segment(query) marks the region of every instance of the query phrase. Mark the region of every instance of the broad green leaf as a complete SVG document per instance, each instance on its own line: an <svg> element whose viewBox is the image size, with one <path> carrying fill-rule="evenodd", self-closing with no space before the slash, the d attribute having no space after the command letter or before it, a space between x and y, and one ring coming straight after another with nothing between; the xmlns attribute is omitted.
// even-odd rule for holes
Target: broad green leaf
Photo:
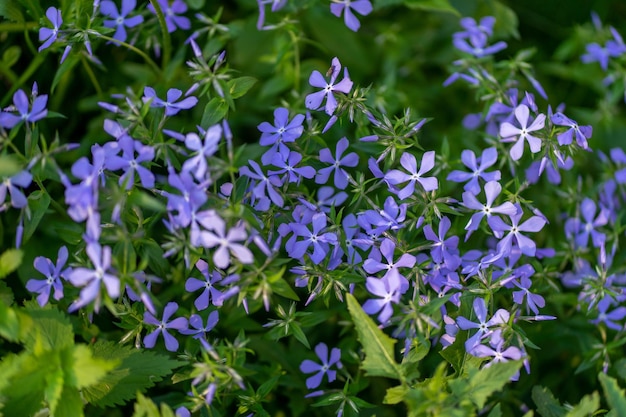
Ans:
<svg viewBox="0 0 626 417"><path fill-rule="evenodd" d="M32 319L32 326L22 339L27 349L33 350L37 343L41 343L44 350L59 350L74 345L74 335L72 326L67 315L56 308L41 308L35 303L26 308L25 311Z"/></svg>
<svg viewBox="0 0 626 417"><path fill-rule="evenodd" d="M405 0L405 4L408 8L415 9L419 9L431 11L435 11L452 13L458 16L460 15L457 9L452 6L448 0Z"/></svg>
<svg viewBox="0 0 626 417"><path fill-rule="evenodd" d="M489 413L487 417L500 417L502 416L501 405L498 403Z"/></svg>
<svg viewBox="0 0 626 417"><path fill-rule="evenodd" d="M103 341L90 346L93 352L93 357L106 360L119 360L120 364L114 369L108 373L97 383L82 390L85 400L95 405L102 407L121 405L136 397L137 391L142 391L152 386L171 373L173 369L186 363L172 360L165 356L156 354L152 352L135 350L112 342Z"/></svg>
<svg viewBox="0 0 626 417"><path fill-rule="evenodd" d="M442 350L439 353L445 360L451 364L457 375L466 375L469 369L478 368L483 360L480 358L467 354L464 344L466 339L465 335L457 336L453 344Z"/></svg>
<svg viewBox="0 0 626 417"><path fill-rule="evenodd" d="M243 76L229 81L228 86L229 84L230 93L232 98L236 99L246 94L254 85L257 81L257 79L253 77L247 76Z"/></svg>
<svg viewBox="0 0 626 417"><path fill-rule="evenodd" d="M81 389L95 384L112 370L119 364L120 360L110 359L106 359L95 357L87 345L79 344L69 351L71 354L69 358L71 362L68 364L64 364L70 366L69 372L65 371L69 374L65 382L76 388Z"/></svg>
<svg viewBox="0 0 626 417"><path fill-rule="evenodd" d="M385 404L397 404L405 400L406 395L410 389L405 385L400 385L387 389L383 402Z"/></svg>
<svg viewBox="0 0 626 417"><path fill-rule="evenodd" d="M603 388L606 400L611 408L611 412L618 416L626 416L626 397L623 390L618 386L616 379L609 377L603 373L599 373L598 378Z"/></svg>
<svg viewBox="0 0 626 417"><path fill-rule="evenodd" d="M349 311L357 331L358 337L362 345L365 352L365 358L361 366L369 376L379 376L403 380L403 376L400 368L394 358L394 345L396 341L385 334L363 310L358 302L353 295L348 293L346 299Z"/></svg>
<svg viewBox="0 0 626 417"><path fill-rule="evenodd" d="M209 101L205 107L201 121L201 127L207 128L219 122L224 118L228 111L229 107L227 103L221 97L215 97Z"/></svg>
<svg viewBox="0 0 626 417"><path fill-rule="evenodd" d="M566 417L586 417L594 414L599 409L600 405L600 397L597 391L588 396L583 397L581 401L575 406L567 412Z"/></svg>
<svg viewBox="0 0 626 417"><path fill-rule="evenodd" d="M0 178L7 178L12 176L18 173L23 169L22 164L18 161L16 157L12 155L0 155Z"/></svg>
<svg viewBox="0 0 626 417"><path fill-rule="evenodd" d="M562 407L560 403L553 395L549 389L541 386L534 386L532 390L532 398L537 408L537 412L543 417L560 417L564 416L566 411L564 407Z"/></svg>
<svg viewBox="0 0 626 417"><path fill-rule="evenodd" d="M154 402L150 399L144 396L140 393L138 393L136 402L134 406L134 412L132 417L168 417L168 414L159 412L159 409ZM161 410L163 411L169 409L165 404L161 404Z"/></svg>
<svg viewBox="0 0 626 417"><path fill-rule="evenodd" d="M449 386L453 394L460 400L469 398L474 403L478 409L482 409L490 395L502 389L506 384L510 382L511 377L520 369L523 361L513 361L504 363L495 363L491 366L487 368L483 368L479 370L471 369L467 378L459 378L449 381Z"/></svg>
<svg viewBox="0 0 626 417"><path fill-rule="evenodd" d="M54 417L84 417L83 402L79 392L76 388L65 385L63 388L62 395L54 414Z"/></svg>
<svg viewBox="0 0 626 417"><path fill-rule="evenodd" d="M64 375L59 356L55 354L54 358L54 365L46 375L45 378L46 385L44 391L45 399L52 415L55 415L56 409L62 396L64 383Z"/></svg>
<svg viewBox="0 0 626 417"><path fill-rule="evenodd" d="M48 194L40 190L38 190L30 194L28 198L28 203L31 214L30 219L27 219L24 226L23 242L27 242L35 231L49 207L51 200Z"/></svg>
<svg viewBox="0 0 626 417"><path fill-rule="evenodd" d="M16 270L22 263L23 253L20 249L9 249L0 255L0 278L4 278L12 272Z"/></svg>
<svg viewBox="0 0 626 417"><path fill-rule="evenodd" d="M19 46L13 45L5 50L2 56L2 60L5 67L8 68L12 67L13 65L17 63L21 55L21 50Z"/></svg>
<svg viewBox="0 0 626 417"><path fill-rule="evenodd" d="M8 20L20 23L24 21L24 17L20 9L19 4L16 0L2 0L0 3L0 17L4 17Z"/></svg>

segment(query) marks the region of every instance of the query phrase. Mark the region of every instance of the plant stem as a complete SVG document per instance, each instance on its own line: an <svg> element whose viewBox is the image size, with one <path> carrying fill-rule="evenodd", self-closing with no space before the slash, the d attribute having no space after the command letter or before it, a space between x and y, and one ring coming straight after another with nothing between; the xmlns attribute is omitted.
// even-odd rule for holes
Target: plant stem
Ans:
<svg viewBox="0 0 626 417"><path fill-rule="evenodd" d="M166 67L168 66L171 54L171 40L163 12L157 0L150 0L150 4L151 3L156 13L156 15L160 25L163 37L163 47L162 70L165 72Z"/></svg>

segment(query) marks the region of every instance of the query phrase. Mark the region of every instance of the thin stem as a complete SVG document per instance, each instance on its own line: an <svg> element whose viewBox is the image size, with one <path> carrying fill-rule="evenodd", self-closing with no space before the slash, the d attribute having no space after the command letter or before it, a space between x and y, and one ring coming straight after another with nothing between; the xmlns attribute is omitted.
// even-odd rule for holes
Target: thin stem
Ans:
<svg viewBox="0 0 626 417"><path fill-rule="evenodd" d="M159 22L163 36L163 53L162 66L163 72L167 68L170 59L171 53L171 40L169 32L167 28L166 20L160 5L157 0L149 0L153 7L156 13L157 18Z"/></svg>
<svg viewBox="0 0 626 417"><path fill-rule="evenodd" d="M142 57L147 64L156 72L154 73L160 74L161 70L159 67L146 53L132 45L105 35L98 34L99 37L105 40L115 43L128 49Z"/></svg>
<svg viewBox="0 0 626 417"><path fill-rule="evenodd" d="M296 90L299 90L300 86L300 56L299 52L298 39L296 35L295 35L293 31L289 31L289 34L292 40L294 47L294 73L295 71L294 78L294 82Z"/></svg>
<svg viewBox="0 0 626 417"><path fill-rule="evenodd" d="M100 96L104 95L101 87L93 71L86 60L85 56L81 56L81 61L98 95Z"/></svg>
<svg viewBox="0 0 626 417"><path fill-rule="evenodd" d="M8 22L10 23L4 23L0 24L0 32L19 32L25 30L30 30L39 27L39 24L36 22L32 22L14 23Z"/></svg>

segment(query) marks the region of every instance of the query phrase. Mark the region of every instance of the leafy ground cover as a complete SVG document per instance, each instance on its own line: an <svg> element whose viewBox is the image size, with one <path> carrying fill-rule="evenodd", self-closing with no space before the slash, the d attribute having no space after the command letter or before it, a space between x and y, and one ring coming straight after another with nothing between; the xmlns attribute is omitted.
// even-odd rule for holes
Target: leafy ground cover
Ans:
<svg viewBox="0 0 626 417"><path fill-rule="evenodd" d="M567 11L545 2L414 0L270 0L218 2L199 0L5 0L0 7L0 412L6 416L474 416L626 416L625 294L624 205L626 201L625 104L626 50L621 4L575 2Z"/></svg>

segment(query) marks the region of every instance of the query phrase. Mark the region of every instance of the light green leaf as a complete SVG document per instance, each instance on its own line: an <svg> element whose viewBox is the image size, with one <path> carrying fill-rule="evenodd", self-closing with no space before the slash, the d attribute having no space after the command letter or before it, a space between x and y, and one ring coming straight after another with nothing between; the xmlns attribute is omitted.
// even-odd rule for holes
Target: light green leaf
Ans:
<svg viewBox="0 0 626 417"><path fill-rule="evenodd" d="M458 10L452 6L448 0L405 0L405 4L408 8L415 9L420 9L425 10L451 13L455 15L460 16Z"/></svg>
<svg viewBox="0 0 626 417"><path fill-rule="evenodd" d="M23 254L21 250L17 249L7 249L0 257L0 278L4 278L9 274L14 271L20 266L22 262Z"/></svg>
<svg viewBox="0 0 626 417"><path fill-rule="evenodd" d="M137 392L145 390L160 381L174 369L186 363L172 360L165 356L156 354L152 352L135 350L112 342L98 342L91 347L93 353L93 357L106 360L119 360L119 365L105 376L97 383L84 389L83 394L85 400L95 405L102 407L121 405L136 397Z"/></svg>
<svg viewBox="0 0 626 417"><path fill-rule="evenodd" d="M498 403L489 413L487 417L500 417L502 416L501 405Z"/></svg>
<svg viewBox="0 0 626 417"><path fill-rule="evenodd" d="M469 399L475 404L478 409L482 409L490 395L502 389L506 384L510 382L511 377L520 369L523 361L513 361L504 363L494 363L492 366L478 370L474 369L470 369L468 378L460 378L449 381L449 386L453 394L460 400Z"/></svg>
<svg viewBox="0 0 626 417"><path fill-rule="evenodd" d="M598 376L600 382L603 388L606 400L615 415L620 416L626 416L626 398L623 390L619 386L616 379L609 377L601 372Z"/></svg>
<svg viewBox="0 0 626 417"><path fill-rule="evenodd" d="M7 178L12 176L18 173L22 170L22 164L18 161L16 157L12 155L0 155L0 178Z"/></svg>
<svg viewBox="0 0 626 417"><path fill-rule="evenodd" d="M49 372L45 376L45 382L46 384L44 392L45 398L52 415L55 415L55 412L61 398L63 392L64 380L64 375L58 354L51 358L54 359L54 366L51 367Z"/></svg>
<svg viewBox="0 0 626 417"><path fill-rule="evenodd" d="M74 345L74 335L72 326L67 315L56 308L48 308L42 309L36 303L32 303L24 310L32 319L32 326L22 339L27 349L33 349L39 342L43 350L60 350Z"/></svg>
<svg viewBox="0 0 626 417"><path fill-rule="evenodd" d="M2 60L5 67L9 68L17 63L21 55L21 50L19 46L13 45L5 50L2 56ZM0 8L2 7L0 4Z"/></svg>
<svg viewBox="0 0 626 417"><path fill-rule="evenodd" d="M173 415L173 413L166 404L161 403L161 413L155 403L150 399L144 396L140 393L138 393L137 398L137 402L135 403L134 410L132 417L168 417Z"/></svg>
<svg viewBox="0 0 626 417"><path fill-rule="evenodd" d="M532 390L532 398L537 408L537 412L543 417L561 417L565 415L565 408L561 406L560 402L555 398L549 389L541 386L534 386Z"/></svg>
<svg viewBox="0 0 626 417"><path fill-rule="evenodd" d="M207 128L219 122L224 118L228 111L229 107L227 103L221 97L215 97L209 101L205 107L204 110L201 122L201 127Z"/></svg>
<svg viewBox="0 0 626 417"><path fill-rule="evenodd" d="M400 385L387 389L383 402L385 404L397 404L405 400L406 395L410 389L404 385Z"/></svg>
<svg viewBox="0 0 626 417"><path fill-rule="evenodd" d="M370 376L379 376L403 380L403 376L400 368L394 358L394 345L396 341L388 336L378 328L374 322L362 309L360 305L353 295L348 293L346 299L349 311L357 331L358 337L362 345L366 355L361 367Z"/></svg>
<svg viewBox="0 0 626 417"><path fill-rule="evenodd" d="M228 84L230 93L233 99L236 99L246 94L254 85L257 81L255 77L246 76L241 77L230 80Z"/></svg>
<svg viewBox="0 0 626 417"><path fill-rule="evenodd" d="M63 388L62 395L54 414L55 417L84 417L83 402L77 389L66 385Z"/></svg>
<svg viewBox="0 0 626 417"><path fill-rule="evenodd" d="M597 391L590 395L584 396L580 402L573 408L567 412L566 417L586 417L594 414L599 409L600 405L600 397Z"/></svg>
<svg viewBox="0 0 626 417"><path fill-rule="evenodd" d="M81 389L95 384L99 381L113 369L116 368L120 361L113 359L106 359L94 357L92 352L87 345L79 344L67 352L71 354L69 358L71 362L65 366L70 368L67 373L66 382L72 386Z"/></svg>

